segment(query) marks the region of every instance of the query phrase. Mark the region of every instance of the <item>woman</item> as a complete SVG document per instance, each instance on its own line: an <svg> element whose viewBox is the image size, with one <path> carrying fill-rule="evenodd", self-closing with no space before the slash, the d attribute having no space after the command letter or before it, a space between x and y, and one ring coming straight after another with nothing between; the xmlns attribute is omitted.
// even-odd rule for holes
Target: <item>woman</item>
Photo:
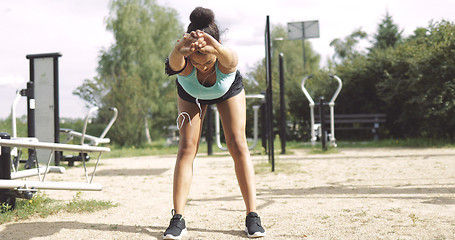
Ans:
<svg viewBox="0 0 455 240"><path fill-rule="evenodd" d="M192 179L193 164L199 145L203 120L208 104L216 104L222 122L228 149L235 163L235 170L239 185L246 207L246 232L249 237L260 237L265 236L265 231L261 225L261 221L256 211L256 194L253 164L251 160L245 136L246 114L245 92L243 88L242 78L237 69L238 59L235 52L221 44L219 40L219 31L214 19L214 13L209 9L198 7L190 15L191 22L183 38L178 41L166 61L166 71L168 75L178 74L176 83L178 91L178 104L179 114L177 120L179 131L179 148L174 172L173 195L174 208L172 212L173 216L169 226L164 234L164 239L179 239L187 232L184 217L184 209L189 192Z"/></svg>

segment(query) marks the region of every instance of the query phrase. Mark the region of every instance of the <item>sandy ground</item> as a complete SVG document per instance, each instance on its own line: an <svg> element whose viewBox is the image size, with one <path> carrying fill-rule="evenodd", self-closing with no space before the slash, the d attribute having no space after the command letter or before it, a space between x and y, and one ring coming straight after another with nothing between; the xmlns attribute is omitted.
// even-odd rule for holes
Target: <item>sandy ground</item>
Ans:
<svg viewBox="0 0 455 240"><path fill-rule="evenodd" d="M267 239L455 239L455 149L341 149L337 154L310 154L305 150L294 150L290 155L276 155L277 172L263 172L256 175L258 198L258 210L268 234ZM169 222L172 206L172 179L175 156L158 157L151 156L119 159L103 159L94 181L103 184L104 188L102 192L84 192L81 196L85 199L108 200L118 203L118 207L92 213L76 214L63 213L45 218L37 218L0 225L0 239L162 239L162 235ZM231 158L227 156L208 157L200 155L195 161L193 182L186 211L186 220L189 233L182 239L246 239L244 229L244 206L235 176ZM83 168L72 168L62 175L52 175L53 180L82 181ZM55 199L71 199L77 193L69 191L47 191L48 196ZM266 156L252 156L255 164L267 162Z"/></svg>

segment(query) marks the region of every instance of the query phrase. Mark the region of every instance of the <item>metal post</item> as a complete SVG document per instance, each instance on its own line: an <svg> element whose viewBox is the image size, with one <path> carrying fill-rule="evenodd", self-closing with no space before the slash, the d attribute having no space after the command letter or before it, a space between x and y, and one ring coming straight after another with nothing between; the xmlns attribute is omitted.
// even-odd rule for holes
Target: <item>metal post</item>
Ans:
<svg viewBox="0 0 455 240"><path fill-rule="evenodd" d="M58 79L59 74L58 59L61 55L62 54L57 54L53 56L53 62L54 90L54 140L55 144L60 142L60 133L59 135L60 129L60 124L59 97L59 77ZM59 167L61 159L61 156L63 156L63 152L57 152L55 155L54 160L54 165Z"/></svg>
<svg viewBox="0 0 455 240"><path fill-rule="evenodd" d="M266 106L265 102L262 102L260 106L261 122L261 138L262 146L264 149L267 154L267 129L266 110Z"/></svg>
<svg viewBox="0 0 455 240"><path fill-rule="evenodd" d="M329 103L330 111L330 115L331 133L330 140L331 146L336 147L337 147L335 135L335 126L334 111L335 101L342 88L342 81L338 76L334 75L330 75L331 78L335 79L338 83L338 87L334 94L333 95Z"/></svg>
<svg viewBox="0 0 455 240"><path fill-rule="evenodd" d="M10 150L11 152L11 147L4 147L2 146L0 151L0 179L12 180L11 179L11 157ZM0 189L0 213L4 212L6 210L1 206L7 205L11 207L11 208L7 210L14 210L16 201L16 197L13 195L9 193L12 192L8 189ZM10 139L10 135L8 133L2 132L0 134L0 138L3 139Z"/></svg>
<svg viewBox="0 0 455 240"><path fill-rule="evenodd" d="M305 82L314 76L310 75L303 78L301 85L302 90L307 99L309 103L310 111L310 121L311 143L313 147L314 145L315 147L317 138L316 135L316 127L314 119L314 111L315 103L314 101L305 87Z"/></svg>
<svg viewBox="0 0 455 240"><path fill-rule="evenodd" d="M254 149L255 145L256 146L258 139L258 112L260 107L259 105L255 105L253 106L254 116L254 125L253 132L254 138L252 146L249 146L249 150Z"/></svg>
<svg viewBox="0 0 455 240"><path fill-rule="evenodd" d="M207 154L209 155L213 155L213 125L213 117L212 106L210 105L208 106L207 107L207 114L206 112L207 120L207 130L206 134L207 150Z"/></svg>
<svg viewBox="0 0 455 240"><path fill-rule="evenodd" d="M34 82L32 81L28 81L30 82L27 82L26 94L27 98L27 119L28 137L36 137L35 132L35 103L34 86ZM28 159L26 163L25 164L25 168L28 169L32 168L35 164L36 159L35 154L36 154L34 149L28 149ZM30 61L30 75L33 76L34 74L33 61Z"/></svg>
<svg viewBox="0 0 455 240"><path fill-rule="evenodd" d="M306 71L306 60L305 43L305 22L302 22L302 40L303 52L303 56L304 74Z"/></svg>
<svg viewBox="0 0 455 240"><path fill-rule="evenodd" d="M272 60L271 51L270 26L270 19L268 15L266 18L266 31L265 35L266 51L266 78L267 82L266 105L267 118L268 140L268 159L272 166L272 173L275 169L274 162L274 144L273 115L273 108L272 101L273 103L272 90L272 69L271 64Z"/></svg>
<svg viewBox="0 0 455 240"><path fill-rule="evenodd" d="M306 67L307 69L306 64L306 56L305 43L305 39L302 39L303 49L303 57L304 73L306 72Z"/></svg>
<svg viewBox="0 0 455 240"><path fill-rule="evenodd" d="M283 53L279 53L279 65L280 85L280 130L281 150L281 154L285 154L286 152L286 119L285 100L285 96L284 98L285 92L284 71L283 57Z"/></svg>
<svg viewBox="0 0 455 240"><path fill-rule="evenodd" d="M319 105L320 109L320 116L321 132L321 136L322 150L325 151L327 150L326 142L327 138L326 136L325 119L324 102L324 97L320 97L320 101Z"/></svg>

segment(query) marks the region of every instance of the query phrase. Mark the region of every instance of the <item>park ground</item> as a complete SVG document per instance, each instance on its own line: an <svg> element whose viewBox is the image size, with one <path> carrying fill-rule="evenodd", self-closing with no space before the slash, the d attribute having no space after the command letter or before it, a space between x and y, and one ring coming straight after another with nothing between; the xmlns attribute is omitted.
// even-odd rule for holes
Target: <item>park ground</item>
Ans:
<svg viewBox="0 0 455 240"><path fill-rule="evenodd" d="M272 173L267 165L267 155L252 155L256 170L258 210L268 234L267 239L455 239L455 148L370 148L346 149L342 148L330 153L313 153L308 150L289 150L287 155L276 155L276 171ZM60 213L43 218L38 217L0 225L0 239L34 239L162 239L162 235L169 222L172 206L172 179L175 156L147 156L113 159L102 159L93 182L102 183L104 188L102 192L85 192L80 195L85 199L108 200L119 205L110 209L87 213ZM202 154L195 159L193 182L185 214L189 233L182 239L246 239L244 228L244 205L235 176L232 159L228 155L206 156ZM54 181L83 181L83 168L69 168L64 175L51 175ZM77 192L65 191L46 191L51 199L71 200Z"/></svg>

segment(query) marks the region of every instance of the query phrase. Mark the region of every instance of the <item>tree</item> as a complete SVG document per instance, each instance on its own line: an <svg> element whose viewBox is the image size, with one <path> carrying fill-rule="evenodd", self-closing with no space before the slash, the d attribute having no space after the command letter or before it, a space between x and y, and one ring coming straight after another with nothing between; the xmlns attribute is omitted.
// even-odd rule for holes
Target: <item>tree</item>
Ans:
<svg viewBox="0 0 455 240"><path fill-rule="evenodd" d="M342 40L338 38L331 41L330 46L334 47L335 53L333 57L334 61L336 57L342 61L348 59L352 61L354 57L360 54L356 51L355 46L358 44L359 40L364 39L367 37L367 33L363 31L362 31L361 28L357 29L350 35L346 37Z"/></svg>
<svg viewBox="0 0 455 240"><path fill-rule="evenodd" d="M419 137L455 140L455 124L453 120L455 116L455 60L455 38L453 32L455 32L455 24L447 21L436 22L431 24L426 28L417 28L412 35L392 45L387 46L370 48L367 54L355 56L352 61L344 61L335 67L336 73L343 81L343 89L337 101L336 112L341 113L367 113L382 112L387 114L387 120L384 133L396 138ZM378 32L376 36L382 35Z"/></svg>
<svg viewBox="0 0 455 240"><path fill-rule="evenodd" d="M403 30L400 31L398 25L394 24L392 17L387 11L386 15L380 24L379 24L377 32L374 36L373 47L373 49L384 49L388 47L393 47L397 45L402 39L402 34Z"/></svg>
<svg viewBox="0 0 455 240"><path fill-rule="evenodd" d="M422 137L455 140L455 124L453 120L455 116L455 50L455 35L455 24L447 21L442 21L437 23L431 23L425 31L421 28L417 29L414 35L405 40L404 44L399 45L393 52L388 60L389 64L385 78L377 85L381 97L387 104L387 110L390 114L390 127L393 134L400 137Z"/></svg>
<svg viewBox="0 0 455 240"><path fill-rule="evenodd" d="M99 65L97 69L98 75L92 79L87 79L74 93L82 98L90 105L94 105L104 109L114 106L119 109L119 116L117 121L110 133L110 138L116 143L122 145L140 145L144 140L145 133L144 129L145 123L153 115L152 127L165 118L167 122L174 115L176 105L172 91L172 81L164 73L164 60L167 56L172 46L183 30L177 19L177 11L157 5L155 0L113 0L110 6L110 14L107 20L107 30L112 32L116 42L106 50L101 51L99 59ZM109 116L101 115L100 119L108 120Z"/></svg>

